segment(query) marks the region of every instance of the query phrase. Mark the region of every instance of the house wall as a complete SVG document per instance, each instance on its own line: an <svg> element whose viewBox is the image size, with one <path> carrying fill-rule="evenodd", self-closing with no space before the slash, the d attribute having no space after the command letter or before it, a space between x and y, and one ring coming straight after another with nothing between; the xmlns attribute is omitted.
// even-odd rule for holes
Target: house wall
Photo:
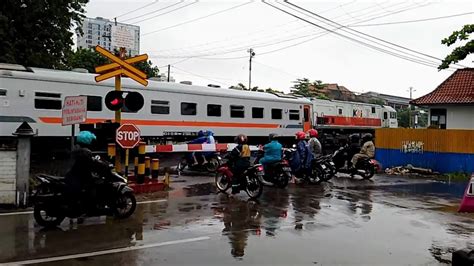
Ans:
<svg viewBox="0 0 474 266"><path fill-rule="evenodd" d="M474 130L415 129L395 128L397 129L383 128L375 130L376 159L385 167L403 166L410 164L416 167L428 168L442 173L459 172L471 173L474 172Z"/></svg>
<svg viewBox="0 0 474 266"><path fill-rule="evenodd" d="M430 107L430 118L431 116L431 108L442 109L447 109L446 117L446 129L474 129L474 105L467 105L445 106L440 106L436 106ZM431 123L431 119L429 119L429 123Z"/></svg>

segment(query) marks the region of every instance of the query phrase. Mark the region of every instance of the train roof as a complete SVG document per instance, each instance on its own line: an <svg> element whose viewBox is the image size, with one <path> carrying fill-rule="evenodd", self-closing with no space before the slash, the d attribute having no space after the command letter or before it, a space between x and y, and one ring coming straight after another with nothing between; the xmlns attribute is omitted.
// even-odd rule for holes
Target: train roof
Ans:
<svg viewBox="0 0 474 266"><path fill-rule="evenodd" d="M343 103L348 104L346 103L361 105L367 106L382 107L388 107L383 105L370 103L351 101L335 100L328 99L330 100L320 99L312 99L312 102L315 103Z"/></svg>
<svg viewBox="0 0 474 266"><path fill-rule="evenodd" d="M287 102L301 104L311 104L310 100L306 98L301 98L288 95L275 94L262 92L244 91L231 89L210 87L158 81L154 80L148 80L149 85L145 88L129 78L122 78L122 87L140 90L153 90L169 92L216 96L221 97L227 97L268 101ZM27 68L23 69L15 68L4 68L0 67L0 76L5 76L15 78L56 82L61 82L81 84L88 84L100 86L114 87L113 78L100 83L96 83L94 79L96 74L71 71L58 70L39 68Z"/></svg>

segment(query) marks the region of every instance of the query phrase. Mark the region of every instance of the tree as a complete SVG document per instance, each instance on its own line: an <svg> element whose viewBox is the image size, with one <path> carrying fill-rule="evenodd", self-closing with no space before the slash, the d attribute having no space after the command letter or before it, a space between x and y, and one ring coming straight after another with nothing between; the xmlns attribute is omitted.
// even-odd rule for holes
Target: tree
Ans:
<svg viewBox="0 0 474 266"><path fill-rule="evenodd" d="M282 93L284 92L275 89L269 88L265 89L265 92L270 93Z"/></svg>
<svg viewBox="0 0 474 266"><path fill-rule="evenodd" d="M73 44L73 33L70 29L81 25L84 16L84 8L88 0L55 1L43 0L2 0L0 4L0 62L19 64L28 66L61 69L66 67L65 62L69 55Z"/></svg>
<svg viewBox="0 0 474 266"><path fill-rule="evenodd" d="M398 126L401 127L408 128L409 126L409 109L407 108L399 110L397 112Z"/></svg>
<svg viewBox="0 0 474 266"><path fill-rule="evenodd" d="M305 97L314 97L315 95L316 94L312 91L310 89L311 82L307 78L303 78L301 79L299 78L295 81L293 81L294 84L291 91L292 93L301 95Z"/></svg>
<svg viewBox="0 0 474 266"><path fill-rule="evenodd" d="M95 67L105 64L110 63L108 59L91 49L79 49L76 51L71 53L68 58L66 64L68 69L77 68L83 68L87 69L91 73L95 73ZM146 74L148 79L149 78L158 76L159 72L158 67L152 65L152 61L148 61L144 62L140 62L133 65L135 66Z"/></svg>
<svg viewBox="0 0 474 266"><path fill-rule="evenodd" d="M448 68L452 64L454 64L466 58L470 54L474 52L474 40L470 40L464 45L456 48L448 55L447 55L438 68L440 70ZM459 31L455 31L448 37L442 40L441 43L449 47L458 41L464 41L469 39L470 34L474 32L474 24L467 24Z"/></svg>

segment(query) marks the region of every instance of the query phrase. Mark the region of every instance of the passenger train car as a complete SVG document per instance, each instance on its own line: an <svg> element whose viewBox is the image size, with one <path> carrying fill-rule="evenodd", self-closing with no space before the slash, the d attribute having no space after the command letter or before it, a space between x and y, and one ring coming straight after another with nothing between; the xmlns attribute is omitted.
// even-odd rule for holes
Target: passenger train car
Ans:
<svg viewBox="0 0 474 266"><path fill-rule="evenodd" d="M127 78L122 78L122 90L136 91L142 94L145 100L144 107L137 112L122 112L122 123L132 123L140 127L142 136L147 140L157 137L178 134L194 133L200 130L213 130L218 141L230 141L236 134L243 133L255 140L265 141L268 134L275 133L283 137L293 138L295 132L315 127L319 129L342 128L356 128L397 127L396 113L390 107L360 103L322 100L311 100L290 95L243 91L230 89L198 86L149 80L149 85L144 87ZM61 125L63 100L67 96L84 95L88 97L88 106L87 123L96 123L114 119L114 112L107 109L104 103L105 94L114 89L113 79L99 83L94 82L94 74L36 68L27 68L16 65L0 64L0 137L11 137L16 128L25 120L37 133L39 138L66 139L71 133L71 129Z"/></svg>
<svg viewBox="0 0 474 266"><path fill-rule="evenodd" d="M134 123L139 127L144 138L166 135L175 132L195 132L210 129L220 138L234 136L240 133L244 133L251 137L264 136L273 133L289 137L299 130L309 130L312 126L312 104L310 100L291 96L209 87L203 87L149 80L149 85L144 87L127 78L122 78L122 89L141 93L145 100L144 107L136 113L122 112L122 123ZM84 95L88 97L88 106L87 123L95 123L114 119L114 112L105 108L104 97L110 91L115 89L113 79L100 83L94 81L94 74L34 68L25 69L20 66L0 70L0 136L10 136L23 121L27 121L40 137L68 137L72 129L62 126L61 111L65 96Z"/></svg>

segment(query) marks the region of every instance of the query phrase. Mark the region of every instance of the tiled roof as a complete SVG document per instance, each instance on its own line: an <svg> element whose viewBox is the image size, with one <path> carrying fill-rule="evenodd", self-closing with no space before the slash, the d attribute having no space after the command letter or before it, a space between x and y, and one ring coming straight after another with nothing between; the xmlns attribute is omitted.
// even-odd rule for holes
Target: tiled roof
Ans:
<svg viewBox="0 0 474 266"><path fill-rule="evenodd" d="M458 69L432 92L417 99L411 101L411 104L418 105L425 105L448 104L474 104L474 68L465 68L463 69Z"/></svg>

